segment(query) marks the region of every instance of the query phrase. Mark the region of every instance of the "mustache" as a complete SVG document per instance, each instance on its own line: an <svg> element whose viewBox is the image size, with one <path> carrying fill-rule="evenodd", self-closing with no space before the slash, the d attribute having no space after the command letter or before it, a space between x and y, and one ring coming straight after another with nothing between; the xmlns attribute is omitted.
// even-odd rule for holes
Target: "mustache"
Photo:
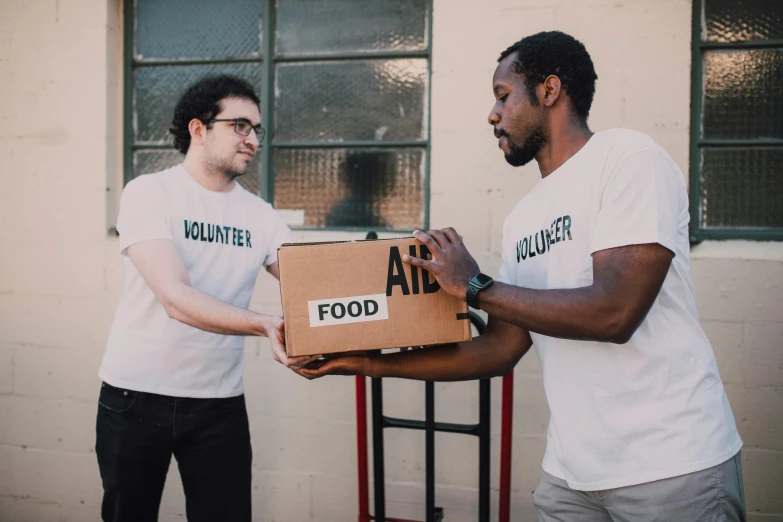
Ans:
<svg viewBox="0 0 783 522"><path fill-rule="evenodd" d="M509 137L508 133L502 129L494 128L493 132L495 137L498 139L505 136L505 137Z"/></svg>

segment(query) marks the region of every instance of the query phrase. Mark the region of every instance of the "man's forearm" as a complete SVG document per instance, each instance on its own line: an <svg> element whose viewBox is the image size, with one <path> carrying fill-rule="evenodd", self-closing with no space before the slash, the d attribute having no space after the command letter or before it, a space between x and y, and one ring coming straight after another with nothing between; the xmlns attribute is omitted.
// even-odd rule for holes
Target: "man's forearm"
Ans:
<svg viewBox="0 0 783 522"><path fill-rule="evenodd" d="M494 377L506 374L511 370L522 355L504 354L502 350L493 347L480 336L474 341L436 346L384 355L372 355L367 359L366 375L372 377L392 377L419 380L444 381L460 381Z"/></svg>
<svg viewBox="0 0 783 522"><path fill-rule="evenodd" d="M674 255L673 251L657 242L650 242L607 248L592 253L592 284L581 288L536 290L497 283L482 291L478 297L479 306L492 316L526 331L560 338L624 343L629 340L653 305L668 273ZM465 299L468 281L479 271L477 264L454 229L433 230L428 233L414 232L415 237L427 245L434 257L429 260L403 255L403 261L428 271L435 276L444 291L453 297Z"/></svg>
<svg viewBox="0 0 783 522"><path fill-rule="evenodd" d="M270 317L232 305L187 285L181 285L172 294L168 301L163 305L170 317L188 325L210 332L227 335L266 336Z"/></svg>
<svg viewBox="0 0 783 522"><path fill-rule="evenodd" d="M551 337L584 340L619 342L625 341L627 321L618 302L601 295L598 289L592 286L572 289L538 290L518 287L501 283L496 283L479 295L479 306L492 316L530 331Z"/></svg>

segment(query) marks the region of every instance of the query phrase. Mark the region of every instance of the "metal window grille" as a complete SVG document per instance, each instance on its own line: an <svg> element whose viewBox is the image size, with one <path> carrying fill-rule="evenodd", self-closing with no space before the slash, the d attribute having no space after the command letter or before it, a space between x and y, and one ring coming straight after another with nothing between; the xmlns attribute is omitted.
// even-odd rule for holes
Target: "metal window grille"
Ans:
<svg viewBox="0 0 783 522"><path fill-rule="evenodd" d="M695 0L693 4L692 39L692 91L690 183L691 240L743 238L748 239L783 240L783 3L763 0Z"/></svg>

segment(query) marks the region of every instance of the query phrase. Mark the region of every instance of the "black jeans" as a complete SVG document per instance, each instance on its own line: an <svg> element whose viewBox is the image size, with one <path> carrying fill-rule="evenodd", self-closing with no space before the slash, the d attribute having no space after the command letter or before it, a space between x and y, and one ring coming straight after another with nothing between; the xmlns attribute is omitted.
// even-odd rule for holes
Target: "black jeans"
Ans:
<svg viewBox="0 0 783 522"><path fill-rule="evenodd" d="M180 398L119 389L103 383L100 394L96 427L96 452L104 490L102 517L105 522L157 522L162 493L172 454L176 457L186 498L186 512L188 522L251 522L251 465L252 457L247 413L243 396L218 399Z"/></svg>

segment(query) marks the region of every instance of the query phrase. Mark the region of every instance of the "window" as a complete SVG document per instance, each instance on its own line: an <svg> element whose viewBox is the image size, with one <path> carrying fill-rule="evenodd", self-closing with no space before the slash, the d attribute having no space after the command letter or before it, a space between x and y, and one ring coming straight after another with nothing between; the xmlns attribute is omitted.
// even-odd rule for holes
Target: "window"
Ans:
<svg viewBox="0 0 783 522"><path fill-rule="evenodd" d="M691 240L737 238L783 240L783 2L764 0L695 0L693 4L692 116L691 121Z"/></svg>
<svg viewBox="0 0 783 522"><path fill-rule="evenodd" d="M240 179L242 185L287 213L293 226L304 229L409 230L427 227L431 29L431 0L385 0L377 3L364 0L165 0L128 0L125 15L126 106L125 129L125 179L165 169L182 161L168 132L175 103L186 87L207 74L230 73L248 80L261 95L263 124L268 133L250 172Z"/></svg>

